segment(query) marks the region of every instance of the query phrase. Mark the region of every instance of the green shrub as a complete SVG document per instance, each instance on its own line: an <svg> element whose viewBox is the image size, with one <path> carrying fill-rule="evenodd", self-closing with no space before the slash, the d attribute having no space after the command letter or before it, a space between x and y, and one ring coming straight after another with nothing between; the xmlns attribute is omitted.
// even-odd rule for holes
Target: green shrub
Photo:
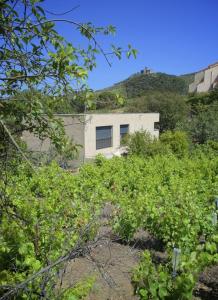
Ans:
<svg viewBox="0 0 218 300"><path fill-rule="evenodd" d="M32 174L21 165L20 166L19 175L8 177L7 188L0 180L0 189L5 188L5 197L8 199L0 218L0 286L8 285L12 286L19 282L23 281L42 268L57 260L71 251L79 240L81 245L96 234L96 223L93 219L93 211L97 214L99 209L96 201L90 202L90 198L95 196L98 200L98 191L101 190L96 183L81 179L63 170L54 163L49 166L40 168ZM28 286L31 291L31 299L38 299L37 293L40 293L40 287L43 280L43 276L37 278L32 285L31 281ZM51 279L44 288L49 296L54 299L52 284L54 284ZM26 292L23 290L17 299L26 299ZM55 278L56 270L55 268L48 273L51 278ZM83 232L89 223L89 230ZM0 298L3 292L0 288Z"/></svg>
<svg viewBox="0 0 218 300"><path fill-rule="evenodd" d="M174 131L176 132L171 131L167 131L160 135L160 141L162 145L169 148L169 150L177 156L179 157L183 157L184 155L188 154L189 149L190 145L186 132L180 131Z"/></svg>
<svg viewBox="0 0 218 300"><path fill-rule="evenodd" d="M216 263L217 261L216 247L215 240L217 240L217 236L215 236L203 246L199 246L197 250L188 254L182 254L180 260L178 263L176 273L173 274L172 264L170 260L172 253L169 256L168 261L165 265L161 264L157 265L153 262L150 252L147 250L144 251L141 261L135 269L133 273L132 280L135 290L135 294L137 294L141 300L159 300L163 299L172 300L189 300L193 299L193 292L201 271L202 272L206 265L210 265Z"/></svg>
<svg viewBox="0 0 218 300"><path fill-rule="evenodd" d="M173 132L171 131L167 131L160 135L160 139L155 138L149 133L145 131L140 131L130 135L129 135L123 140L123 144L127 146L128 151L130 155L150 156L161 155L169 153L173 153L178 157L182 157L188 153L189 149L189 141L186 133L181 131L177 131Z"/></svg>
<svg viewBox="0 0 218 300"><path fill-rule="evenodd" d="M123 144L127 146L128 151L130 155L148 156L152 156L154 154L153 152L159 145L158 141L152 137L150 133L146 131L138 131L131 135L128 135L124 138L123 143Z"/></svg>

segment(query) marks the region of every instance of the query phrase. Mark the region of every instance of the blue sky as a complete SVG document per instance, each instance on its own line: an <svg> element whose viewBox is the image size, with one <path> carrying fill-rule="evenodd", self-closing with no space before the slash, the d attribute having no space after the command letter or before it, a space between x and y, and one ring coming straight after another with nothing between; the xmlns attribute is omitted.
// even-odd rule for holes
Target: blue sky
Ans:
<svg viewBox="0 0 218 300"><path fill-rule="evenodd" d="M98 89L109 86L124 79L147 66L157 71L164 72L171 74L181 74L193 72L205 67L209 64L218 61L218 0L126 0L49 0L45 0L45 7L55 12L63 12L77 5L81 6L64 17L70 19L80 22L86 22L90 21L98 26L105 26L113 23L117 28L117 33L115 37L106 38L99 36L98 40L106 50L112 42L125 48L130 42L139 52L137 59L126 60L125 58L120 61L113 58L113 67L109 67L103 57L98 57L97 62L97 67L94 71L90 73L88 82L91 88ZM83 44L81 38L67 25L59 24L58 29L67 39L76 44Z"/></svg>

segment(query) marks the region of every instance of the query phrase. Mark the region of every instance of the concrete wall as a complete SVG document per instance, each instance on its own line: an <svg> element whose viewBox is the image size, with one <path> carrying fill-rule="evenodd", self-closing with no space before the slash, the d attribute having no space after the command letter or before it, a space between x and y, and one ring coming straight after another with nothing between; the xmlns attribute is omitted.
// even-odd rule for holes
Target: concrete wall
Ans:
<svg viewBox="0 0 218 300"><path fill-rule="evenodd" d="M159 122L159 113L137 113L121 114L115 113L113 114L94 114L86 115L85 128L85 158L87 159L95 157L97 154L101 153L107 156L111 156L115 153L120 149L120 125L129 124L129 134L142 130L146 130L152 134L153 136L158 137L159 135L159 131L154 129L154 122ZM96 126L112 126L112 147L100 149L96 150Z"/></svg>
<svg viewBox="0 0 218 300"><path fill-rule="evenodd" d="M71 162L71 165L75 167L79 166L80 164L84 162L85 154L84 156L85 135L84 137L85 120L84 115L59 115L63 121L66 135L76 144L81 145L78 150L79 150L79 154L78 158Z"/></svg>
<svg viewBox="0 0 218 300"><path fill-rule="evenodd" d="M212 67L206 70L205 69L204 81L205 82L203 82L197 86L197 92L204 92L209 91L210 88L213 88L213 84L217 78L218 74L218 65L213 67Z"/></svg>
<svg viewBox="0 0 218 300"><path fill-rule="evenodd" d="M82 147L79 148L79 156L77 160L75 160L75 165L80 164L78 163L83 162L84 158L84 116L82 115L73 115L59 114L56 118L60 118L63 122L66 134L69 138L73 140L73 142L82 146ZM50 140L46 139L42 141L37 137L33 134L27 131L26 130L23 134L22 139L27 143L27 147L29 151L43 153L47 153L52 150L51 149L52 145Z"/></svg>
<svg viewBox="0 0 218 300"><path fill-rule="evenodd" d="M204 81L202 83L198 84L197 88L197 92L204 92L209 90L211 86L212 83L211 78L211 73L212 75L211 69L207 69L206 71L205 69L204 76Z"/></svg>
<svg viewBox="0 0 218 300"><path fill-rule="evenodd" d="M129 134L142 130L146 130L152 134L155 138L159 136L159 131L154 129L154 122L159 122L159 113L130 113L124 114L114 113L110 114L96 114L74 115L57 115L57 117L62 119L64 124L66 135L76 143L82 146L79 150L79 158L69 163L73 166L76 167L86 160L94 158L97 154L101 153L107 156L111 156L120 150L120 125L129 124ZM47 153L50 151L51 143L49 139L42 141L29 132L24 132L22 138L27 144L28 150L35 152L42 152ZM96 150L96 126L112 126L112 147Z"/></svg>
<svg viewBox="0 0 218 300"><path fill-rule="evenodd" d="M208 68L199 72L195 74L195 78L193 83L189 85L189 92L206 92L215 87L215 83L217 79L218 75L218 64L215 64L208 67Z"/></svg>
<svg viewBox="0 0 218 300"><path fill-rule="evenodd" d="M189 85L189 92L192 93L197 91L197 88L198 84L202 82L203 80L204 82L204 71L199 71L201 72L195 73L194 81L193 83Z"/></svg>

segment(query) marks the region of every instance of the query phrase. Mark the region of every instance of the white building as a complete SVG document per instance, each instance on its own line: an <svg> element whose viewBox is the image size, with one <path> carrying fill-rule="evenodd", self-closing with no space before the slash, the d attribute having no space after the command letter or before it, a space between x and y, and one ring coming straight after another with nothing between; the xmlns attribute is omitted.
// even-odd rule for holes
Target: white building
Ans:
<svg viewBox="0 0 218 300"><path fill-rule="evenodd" d="M196 73L195 74L195 78L193 83L189 85L189 92L191 93L196 92L200 93L201 92L206 92L210 90L211 89L215 88L215 87L218 83L218 62L217 62L200 71Z"/></svg>
<svg viewBox="0 0 218 300"><path fill-rule="evenodd" d="M157 137L159 136L159 130L154 128L159 121L159 113L107 113L105 114L84 114L76 115L60 114L56 116L62 119L65 127L66 135L76 143L82 146L80 152L78 161L76 162L77 166L80 163L93 158L100 153L107 157L111 157L114 155L119 155L122 153L123 149L121 145L121 138L127 133L131 134L137 131L144 130L148 131L152 136ZM50 148L51 144L49 139L44 140L43 142L29 132L24 132L23 139L27 144L28 150L36 152L48 152Z"/></svg>

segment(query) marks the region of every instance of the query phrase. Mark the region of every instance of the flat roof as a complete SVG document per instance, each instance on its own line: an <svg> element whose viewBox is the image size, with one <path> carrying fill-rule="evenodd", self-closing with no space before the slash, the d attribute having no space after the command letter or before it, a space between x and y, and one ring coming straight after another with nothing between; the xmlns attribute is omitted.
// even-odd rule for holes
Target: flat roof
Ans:
<svg viewBox="0 0 218 300"><path fill-rule="evenodd" d="M142 113L138 112L140 113L91 113L75 114L55 114L53 115L60 116L79 116L94 115L141 115L156 114L160 114L157 112Z"/></svg>

